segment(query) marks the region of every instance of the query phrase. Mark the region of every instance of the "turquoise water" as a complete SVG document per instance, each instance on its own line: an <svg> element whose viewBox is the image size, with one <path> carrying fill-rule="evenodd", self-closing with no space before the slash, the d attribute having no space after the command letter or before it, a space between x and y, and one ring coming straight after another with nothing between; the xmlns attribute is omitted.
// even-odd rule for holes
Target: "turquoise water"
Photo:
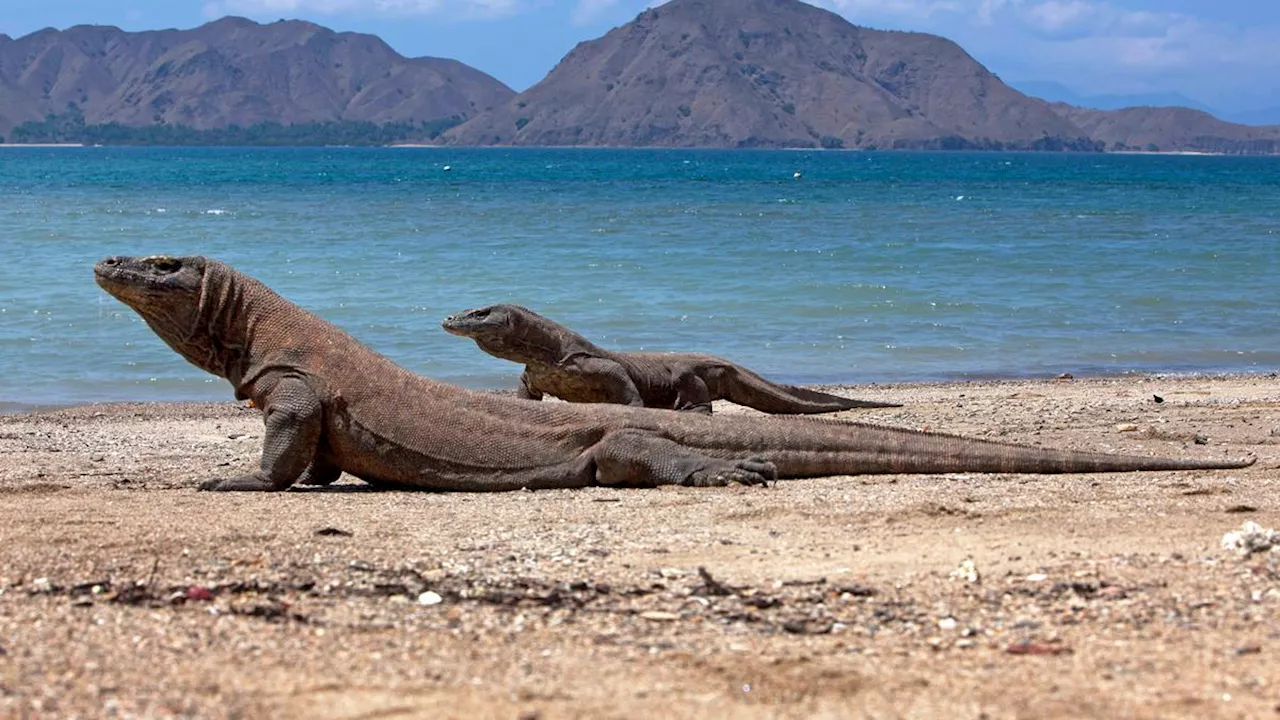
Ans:
<svg viewBox="0 0 1280 720"><path fill-rule="evenodd" d="M472 387L512 387L519 370L440 330L439 320L452 312L501 300L525 304L613 349L698 350L733 358L781 381L843 382L1147 371L1275 371L1280 365L1280 159L1184 156L639 150L103 148L2 148L0 152L0 368L0 408L107 400L230 399L229 385L188 365L159 341L133 313L94 285L91 264L111 254L207 254L236 265L414 371Z"/></svg>

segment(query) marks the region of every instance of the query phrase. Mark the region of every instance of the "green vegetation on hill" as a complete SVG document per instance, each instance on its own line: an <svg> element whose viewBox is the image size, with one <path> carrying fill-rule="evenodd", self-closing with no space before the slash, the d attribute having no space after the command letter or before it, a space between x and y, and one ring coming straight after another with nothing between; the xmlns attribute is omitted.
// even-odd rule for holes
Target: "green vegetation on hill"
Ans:
<svg viewBox="0 0 1280 720"><path fill-rule="evenodd" d="M233 125L225 128L197 129L182 125L159 123L146 126L129 126L116 123L86 124L82 112L72 104L64 113L50 114L41 122L30 121L17 126L10 132L9 141L15 143L75 143L108 145L303 146L336 145L383 145L401 142L425 142L433 140L446 130L462 122L463 118L456 116L421 122L390 122L381 124L359 121L316 122L285 124L266 122L243 127Z"/></svg>

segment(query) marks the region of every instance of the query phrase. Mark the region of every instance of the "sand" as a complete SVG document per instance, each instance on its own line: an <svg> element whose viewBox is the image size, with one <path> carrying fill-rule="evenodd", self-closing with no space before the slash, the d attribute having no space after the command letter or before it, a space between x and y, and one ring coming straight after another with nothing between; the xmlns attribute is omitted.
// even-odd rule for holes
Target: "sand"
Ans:
<svg viewBox="0 0 1280 720"><path fill-rule="evenodd" d="M1211 378L1148 377L864 386L841 389L854 397L900 399L905 408L844 413L845 417L1044 445L1190 457L1259 457L1246 470L1052 476L994 475L867 476L794 481L767 488L543 491L487 495L368 491L354 479L330 488L261 495L197 493L196 482L250 468L258 455L262 429L257 412L231 403L92 406L0 418L0 717L389 717L1267 717L1280 709L1280 553L1241 557L1220 547L1223 535L1247 521L1280 527L1276 498L1280 443L1280 378L1260 375Z"/></svg>

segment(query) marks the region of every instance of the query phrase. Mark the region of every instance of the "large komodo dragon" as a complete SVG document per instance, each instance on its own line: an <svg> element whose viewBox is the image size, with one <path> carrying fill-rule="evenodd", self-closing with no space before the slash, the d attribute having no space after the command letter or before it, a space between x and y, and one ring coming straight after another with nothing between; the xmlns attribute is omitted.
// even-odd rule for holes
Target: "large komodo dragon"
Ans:
<svg viewBox="0 0 1280 720"><path fill-rule="evenodd" d="M1253 461L1170 459L1053 450L886 427L811 419L740 416L720 417L605 404L542 403L461 389L414 374L369 349L333 325L285 300L266 286L213 259L157 257L108 257L94 267L98 284L138 312L158 335L191 363L231 381L238 399L252 399L265 415L264 449L257 472L201 484L207 490L283 490L294 484L328 485L344 471L373 484L460 491L487 491L615 485L627 486L761 484L774 479L866 473L999 472L1039 473L1245 467Z"/></svg>
<svg viewBox="0 0 1280 720"><path fill-rule="evenodd" d="M859 408L902 407L898 404L850 399L792 386L776 384L730 361L704 354L613 352L599 347L579 334L527 308L510 304L498 304L461 312L445 319L442 324L448 332L473 339L481 349L494 356L524 364L518 397L540 400L546 393L570 402L608 403L711 413L713 400L723 399L773 414L817 414Z"/></svg>

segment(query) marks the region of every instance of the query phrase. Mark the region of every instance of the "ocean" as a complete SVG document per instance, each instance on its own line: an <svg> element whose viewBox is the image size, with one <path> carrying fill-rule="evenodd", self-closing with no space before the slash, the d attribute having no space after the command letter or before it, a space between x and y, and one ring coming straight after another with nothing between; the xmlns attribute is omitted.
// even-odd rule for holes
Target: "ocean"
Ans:
<svg viewBox="0 0 1280 720"><path fill-rule="evenodd" d="M453 312L499 301L523 304L612 349L694 351L723 355L782 382L828 383L1158 372L1273 372L1280 368L1280 158L1152 155L564 149L349 148L8 148L0 153L0 410L101 401L231 399L230 384L189 365L160 341L131 310L95 287L91 269L96 259L115 254L204 254L229 262L415 372L473 388L513 388L520 369L440 330L440 319Z"/></svg>

